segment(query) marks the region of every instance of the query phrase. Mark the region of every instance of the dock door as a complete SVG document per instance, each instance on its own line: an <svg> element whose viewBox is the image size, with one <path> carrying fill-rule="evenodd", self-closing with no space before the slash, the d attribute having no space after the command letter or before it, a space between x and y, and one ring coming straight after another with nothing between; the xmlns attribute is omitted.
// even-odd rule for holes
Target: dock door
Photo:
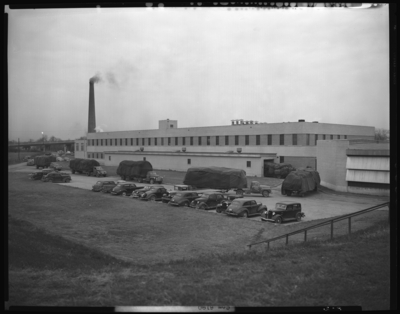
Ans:
<svg viewBox="0 0 400 314"><path fill-rule="evenodd" d="M270 158L272 159L264 159L263 162L263 176L266 177L270 177L273 175L273 172L271 176L271 174L269 174L269 168L267 164L268 163L272 163L274 162L274 158Z"/></svg>

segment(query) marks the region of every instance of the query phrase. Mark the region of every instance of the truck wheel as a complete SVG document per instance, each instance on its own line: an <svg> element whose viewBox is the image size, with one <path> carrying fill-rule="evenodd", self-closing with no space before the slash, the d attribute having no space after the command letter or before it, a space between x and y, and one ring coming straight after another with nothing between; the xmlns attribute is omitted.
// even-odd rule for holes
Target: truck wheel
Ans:
<svg viewBox="0 0 400 314"><path fill-rule="evenodd" d="M150 181L150 184L154 184L154 180L152 178Z"/></svg>
<svg viewBox="0 0 400 314"><path fill-rule="evenodd" d="M265 197L269 197L269 191L266 190L262 192L262 195Z"/></svg>
<svg viewBox="0 0 400 314"><path fill-rule="evenodd" d="M301 217L302 217L301 213L297 213L296 215L296 219L297 221L301 221Z"/></svg>

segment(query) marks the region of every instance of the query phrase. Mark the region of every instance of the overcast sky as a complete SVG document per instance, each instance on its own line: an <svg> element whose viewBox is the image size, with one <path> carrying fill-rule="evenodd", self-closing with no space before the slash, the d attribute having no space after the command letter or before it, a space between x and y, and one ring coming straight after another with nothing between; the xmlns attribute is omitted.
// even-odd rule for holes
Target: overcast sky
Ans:
<svg viewBox="0 0 400 314"><path fill-rule="evenodd" d="M9 14L8 40L9 138L22 141L41 138L41 132L64 139L73 139L86 135L88 124L89 79L98 73L103 80L95 85L96 117L97 126L104 131L158 129L158 120L169 119L178 120L178 127L191 127L229 125L232 119L241 119L272 123L302 120L326 123L363 125L389 129L389 43L388 6L377 9L307 8L290 9L180 8L84 9L6 10Z"/></svg>

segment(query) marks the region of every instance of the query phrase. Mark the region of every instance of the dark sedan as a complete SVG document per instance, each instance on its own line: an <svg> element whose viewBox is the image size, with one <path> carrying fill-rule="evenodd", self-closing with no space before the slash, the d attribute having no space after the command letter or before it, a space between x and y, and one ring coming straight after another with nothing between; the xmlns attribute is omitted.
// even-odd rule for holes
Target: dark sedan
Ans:
<svg viewBox="0 0 400 314"><path fill-rule="evenodd" d="M168 204L170 205L179 206L186 206L188 207L193 200L199 197L199 195L197 192L187 191L183 191L181 192L177 192L171 199Z"/></svg>
<svg viewBox="0 0 400 314"><path fill-rule="evenodd" d="M145 186L140 189L133 191L130 197L133 198L140 198L141 194L142 194L152 189L157 188L163 188L163 186L158 186L159 185L155 186Z"/></svg>
<svg viewBox="0 0 400 314"><path fill-rule="evenodd" d="M61 172L51 172L45 176L43 176L41 180L44 182L61 183L67 183L71 181L71 177L69 174Z"/></svg>
<svg viewBox="0 0 400 314"><path fill-rule="evenodd" d="M50 169L44 169L44 170L31 173L28 177L32 180L41 180L43 176L44 176L52 172L57 172Z"/></svg>
<svg viewBox="0 0 400 314"><path fill-rule="evenodd" d="M283 201L285 202L280 202L276 203L275 208L271 210L264 210L262 214L261 220L266 221L273 222L279 224L286 221L300 221L306 215L302 211L301 204L297 202Z"/></svg>
<svg viewBox="0 0 400 314"><path fill-rule="evenodd" d="M114 181L97 181L95 185L93 185L92 190L92 191L99 192L103 190L103 188L107 187L111 187L113 188L118 184Z"/></svg>
<svg viewBox="0 0 400 314"><path fill-rule="evenodd" d="M116 195L129 196L135 190L137 190L143 188L143 186L136 186L135 184L131 183L122 183L120 184L119 184L112 189L111 194Z"/></svg>
<svg viewBox="0 0 400 314"><path fill-rule="evenodd" d="M244 199L237 199L232 201L232 202L227 208L224 212L224 213L228 215L240 217L244 217L246 218L250 216L259 215L266 210L267 210L267 206L266 206L261 203L256 203L258 202L254 200Z"/></svg>
<svg viewBox="0 0 400 314"><path fill-rule="evenodd" d="M204 193L190 203L190 207L207 210L216 208L218 204L222 203L223 201L229 199L222 193Z"/></svg>
<svg viewBox="0 0 400 314"><path fill-rule="evenodd" d="M159 187L157 188L153 188L149 190L146 192L140 194L140 198L141 200L154 201L158 201L162 199L163 194L164 194L168 191L163 187Z"/></svg>

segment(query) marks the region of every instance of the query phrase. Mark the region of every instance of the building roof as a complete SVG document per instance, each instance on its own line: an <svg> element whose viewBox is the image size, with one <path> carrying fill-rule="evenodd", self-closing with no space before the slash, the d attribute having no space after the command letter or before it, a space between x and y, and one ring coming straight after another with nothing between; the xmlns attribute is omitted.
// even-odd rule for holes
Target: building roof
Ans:
<svg viewBox="0 0 400 314"><path fill-rule="evenodd" d="M346 152L348 156L390 156L390 143L384 142L386 143L378 142L353 142L353 144L350 140L350 144L349 147Z"/></svg>

